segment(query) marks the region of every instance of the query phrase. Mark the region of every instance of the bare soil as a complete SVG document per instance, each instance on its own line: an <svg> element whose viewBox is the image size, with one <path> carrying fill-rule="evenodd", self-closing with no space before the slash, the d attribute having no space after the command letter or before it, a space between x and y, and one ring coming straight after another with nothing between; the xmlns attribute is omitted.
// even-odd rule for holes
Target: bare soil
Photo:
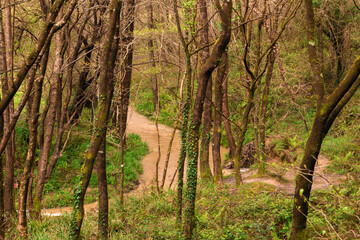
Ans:
<svg viewBox="0 0 360 240"><path fill-rule="evenodd" d="M139 176L139 187L126 195L138 194L155 185L156 162L159 154L158 149L157 131L154 123L145 117L131 110L129 114L127 130L127 133L134 133L140 135L141 139L147 143L150 152L142 159L143 170L143 174ZM278 190L290 195L294 194L295 184L296 168L285 169L281 180L271 177L264 177L258 178L253 176L257 170L250 170L242 173L243 183L262 182L275 186ZM329 160L324 156L320 156L315 171L314 178L313 189L328 188L333 184L337 183L343 177L338 175L328 174L324 171L329 164ZM165 161L169 143L173 129L159 123L160 145L160 149L161 159L159 165L159 184L161 183ZM179 157L180 143L180 138L177 130L172 146L171 153L165 183L165 188L168 188L177 168L177 161ZM67 207L62 208L43 209L41 214L49 216L59 216L66 212L71 212L73 208ZM85 212L97 209L97 202L85 205ZM225 178L225 183L234 184L235 182L233 175ZM233 174L233 169L223 169L224 176ZM225 158L226 149L222 148L221 151L222 159ZM210 154L210 165L212 168L212 154ZM176 183L172 184L173 189Z"/></svg>

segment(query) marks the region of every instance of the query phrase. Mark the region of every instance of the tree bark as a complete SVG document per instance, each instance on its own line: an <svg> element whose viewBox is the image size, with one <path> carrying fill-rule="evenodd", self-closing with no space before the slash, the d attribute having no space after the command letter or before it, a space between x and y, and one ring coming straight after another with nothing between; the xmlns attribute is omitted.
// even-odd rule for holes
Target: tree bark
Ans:
<svg viewBox="0 0 360 240"><path fill-rule="evenodd" d="M189 114L191 105L192 75L191 59L191 55L189 51L189 46L185 37L182 31L180 23L180 19L178 11L177 0L173 0L173 9L175 16L176 24L179 37L184 51L186 64L186 68L184 84L184 94L181 86L180 95L182 107L179 110L181 109L182 117L181 130L180 128L181 145L179 157L178 162L178 177L177 181L176 214L176 226L179 232L181 232L182 228L183 197L184 175L185 164L185 160L187 155L187 143L188 135L187 137L189 118Z"/></svg>
<svg viewBox="0 0 360 240"><path fill-rule="evenodd" d="M113 83L115 63L116 62L119 36L119 20L121 5L121 1L117 0L112 0L110 4L110 19L108 25L103 48L100 67L101 68L99 86L99 100L98 111L96 115L94 132L90 142L90 146L87 151L84 158L84 163L82 168L81 179L78 186L75 190L74 196L75 200L74 205L74 209L72 215L72 223L69 238L74 239L80 239L80 232L84 216L84 200L86 191L89 184L93 168L95 158L101 145L103 140L106 136L108 122L113 93Z"/></svg>
<svg viewBox="0 0 360 240"><path fill-rule="evenodd" d="M38 220L40 218L41 206L42 194L45 183L46 173L50 152L52 145L53 136L55 124L56 119L57 107L60 104L58 100L60 93L62 90L62 78L63 56L61 52L63 45L63 41L62 32L57 32L55 35L55 54L54 71L54 75L53 82L51 83L49 99L49 108L45 125L46 126L45 130L43 146L40 150L40 154L38 162L37 175L34 203L34 210L35 216ZM61 17L61 14L58 15Z"/></svg>
<svg viewBox="0 0 360 240"><path fill-rule="evenodd" d="M4 203L5 217L10 219L10 217L14 212L14 200L13 196L14 182L14 165L15 161L14 150L14 131L7 144L5 151L6 158L5 159L5 168L4 191ZM9 0L5 0L4 19L4 28L6 55L6 63L7 68L3 70L9 71L10 74L6 74L3 83L3 94L6 94L12 86L13 78L13 41L12 20L11 5ZM11 116L14 110L14 104L12 100L11 102L4 112L4 131L6 131L9 125Z"/></svg>
<svg viewBox="0 0 360 240"><path fill-rule="evenodd" d="M149 56L149 60L153 69L152 68L150 76L151 75L150 79L152 84L153 100L154 106L154 110L156 113L159 99L159 94L157 76L156 71L156 64L154 48L154 43L152 31L155 29L153 13L153 5L152 0L149 1L148 12L148 27L150 31L149 41L148 42Z"/></svg>
<svg viewBox="0 0 360 240"><path fill-rule="evenodd" d="M265 78L265 83L261 100L261 104L259 116L259 136L260 140L259 145L259 167L258 169L260 174L264 174L265 172L265 165L266 159L267 157L265 151L266 145L265 147L266 133L266 126L268 102L269 95L270 91L270 87L273 70L275 61L275 53L272 51L270 55L269 64L267 70L267 72Z"/></svg>
<svg viewBox="0 0 360 240"><path fill-rule="evenodd" d="M317 53L317 48L315 38L315 23L313 2L310 0L305 0L305 6L307 21L306 29L307 31L308 49L309 59L313 74L313 84L317 98L317 108L312 129L305 148L304 156L300 165L300 172L296 178L296 184L293 211L293 225L291 239L307 239L306 226L308 211L308 207L310 196L315 165L320 151L323 140L331 127L335 119L357 90L360 84L360 56L355 60L352 66L343 80L333 92L329 96L325 96L324 92L324 81L320 63Z"/></svg>
<svg viewBox="0 0 360 240"><path fill-rule="evenodd" d="M224 53L230 40L231 32L232 0L225 0L222 7L218 0L216 0L215 3L220 15L222 26L222 31L208 59L201 67L199 75L199 83L194 104L193 115L190 123L188 141L188 154L187 177L187 190L185 198L185 207L184 211L185 215L184 224L184 239L192 239L193 230L195 227L195 203L197 183L198 150L199 132L203 110L203 105L205 98L206 89L212 73L220 62L222 54Z"/></svg>
<svg viewBox="0 0 360 240"><path fill-rule="evenodd" d="M220 148L221 134L222 114L222 110L223 96L222 87L224 82L228 76L228 55L225 51L222 56L222 61L218 68L218 72L217 77L215 81L215 109L216 107L214 118L214 131L212 151L213 155L214 171L214 182L219 185L223 184L222 168L221 159Z"/></svg>
<svg viewBox="0 0 360 240"><path fill-rule="evenodd" d="M223 101L222 106L222 110L224 118L224 126L227 138L229 145L229 158L232 159L236 149L236 146L234 138L232 133L230 119L230 114L228 100L228 78L225 78L222 86L223 94L223 98L222 96Z"/></svg>
<svg viewBox="0 0 360 240"><path fill-rule="evenodd" d="M105 137L101 146L99 149L97 156L97 170L98 180L99 198L99 202L98 223L99 235L99 239L104 239L102 240L108 239L108 208L109 210L108 203L108 190L107 186L106 167L106 137Z"/></svg>
<svg viewBox="0 0 360 240"><path fill-rule="evenodd" d="M50 45L46 45L45 53L41 60L40 69L40 74L37 79L35 83L34 90L34 94L31 98L31 101L28 102L30 112L28 112L29 116L29 144L25 161L23 173L20 181L19 198L18 223L17 229L19 230L21 238L26 239L27 237L27 198L30 178L31 176L31 170L34 162L37 143L37 136L38 130L37 130L40 106L42 92L43 82L45 75L48 61L49 53L49 49ZM29 77L35 78L37 67L35 64ZM33 81L32 79L28 81Z"/></svg>
<svg viewBox="0 0 360 240"><path fill-rule="evenodd" d="M206 95L204 105L203 124L203 128L201 140L200 155L200 173L201 179L206 179L208 180L212 178L209 162L209 149L211 137L212 119L212 80L210 76L206 91ZM201 47L209 45L209 32L208 21L207 4L205 0L198 0L198 28L202 30L199 31L200 38L199 43L199 47ZM210 56L210 50L208 46L199 52L199 61L201 67Z"/></svg>
<svg viewBox="0 0 360 240"><path fill-rule="evenodd" d="M135 0L126 0L124 8L124 28L123 33L121 37L121 43L123 58L123 62L122 66L123 72L123 76L119 86L120 90L120 105L119 103L120 112L118 120L118 129L120 140L121 161L120 168L121 166L120 187L120 195L121 203L123 203L124 191L124 153L126 146L126 132L128 111L129 105L130 93L130 89L132 77L132 69L134 46L133 42L134 40L134 30L135 8ZM116 175L116 180L118 177Z"/></svg>
<svg viewBox="0 0 360 240"><path fill-rule="evenodd" d="M8 92L0 102L0 114L2 114L13 98L15 94L20 87L26 76L28 72L35 62L40 53L43 49L46 44L50 41L54 33L63 27L67 20L70 16L77 2L74 0L70 2L66 16L59 22L55 23L56 18L65 0L57 0L53 4L46 21L44 27L41 32L34 49L32 50L19 70L14 81L13 85Z"/></svg>

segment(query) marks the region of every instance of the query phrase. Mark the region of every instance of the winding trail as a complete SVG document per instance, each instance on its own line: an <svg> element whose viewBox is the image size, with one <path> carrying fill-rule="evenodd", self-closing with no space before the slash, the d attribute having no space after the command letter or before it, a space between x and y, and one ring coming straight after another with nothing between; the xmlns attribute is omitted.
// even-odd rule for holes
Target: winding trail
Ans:
<svg viewBox="0 0 360 240"><path fill-rule="evenodd" d="M155 185L155 181L156 161L158 157L158 144L156 127L154 123L145 117L137 113L132 108L129 113L127 131L127 133L134 133L139 135L143 141L147 143L150 152L142 159L143 170L143 174L139 176L139 185L136 189L126 194L127 196L141 193ZM250 177L257 172L255 170L242 173L244 183L261 182L273 185L280 191L284 192L289 195L293 195L295 187L295 183L294 179L296 175L296 168L287 170L283 177L287 182L281 182L269 177L259 178ZM315 172L314 177L313 189L328 188L333 184L337 183L343 176L328 174L324 172L325 168L329 165L329 159L323 156L320 156ZM159 165L159 184L161 184L167 151L173 129L164 125L159 124L161 159ZM169 186L177 167L177 161L179 157L180 145L180 141L179 132L177 131L172 145L170 158L164 186L166 188ZM63 207L65 208L43 209L41 215L50 216L60 216L64 213L68 213L72 211L72 207ZM95 202L84 206L86 212L97 209L99 203ZM234 176L225 179L224 182L230 184L235 184ZM223 175L229 175L233 173L233 169L223 169ZM221 156L223 160L227 150L221 147ZM212 151L210 148L210 165L212 169ZM177 184L173 183L172 188Z"/></svg>
<svg viewBox="0 0 360 240"><path fill-rule="evenodd" d="M143 170L143 174L139 176L139 183L140 183L136 189L126 194L128 196L140 193L150 188L156 184L155 177L156 165L156 161L158 157L158 144L156 127L154 123L150 120L131 109L130 108L128 117L127 134L132 133L138 134L142 140L146 142L148 146L149 152L142 160ZM162 124L158 124L160 139L160 147L161 159L159 165L159 184L161 184L167 152L173 129ZM172 146L171 151L164 188L168 188L177 168L177 161L179 157L180 149L180 140L179 131L176 131ZM42 215L49 216L60 216L65 213L68 213L72 211L72 207L62 207L64 208L42 209ZM84 205L85 212L97 209L99 203L96 202ZM225 157L226 149L222 148L221 149L222 160ZM212 154L210 154L210 163L212 167ZM172 188L177 184L174 181Z"/></svg>

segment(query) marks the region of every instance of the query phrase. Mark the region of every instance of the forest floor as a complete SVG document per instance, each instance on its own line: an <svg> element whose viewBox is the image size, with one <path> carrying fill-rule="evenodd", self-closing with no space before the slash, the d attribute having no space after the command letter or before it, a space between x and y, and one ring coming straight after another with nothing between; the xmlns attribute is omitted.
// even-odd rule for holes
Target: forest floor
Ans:
<svg viewBox="0 0 360 240"><path fill-rule="evenodd" d="M155 177L156 169L156 162L159 156L158 145L158 137L155 125L152 121L132 110L131 109L129 116L127 129L127 133L134 133L139 135L143 141L147 143L150 152L142 159L143 170L143 174L139 176L139 186L126 195L134 195L142 192L156 185ZM275 186L277 190L290 195L294 194L295 185L296 167L291 165L283 169L281 176L277 177L269 175L258 177L256 173L258 170L243 169L242 178L244 183L263 182ZM343 176L327 173L326 168L330 164L330 160L324 156L320 155L315 171L313 185L312 189L323 189L330 188L331 185L338 183ZM160 145L160 149L159 178L159 183L161 185L167 152L173 129L159 123ZM179 131L176 131L175 137L173 141L167 172L165 180L164 188L168 188L177 169L177 162L181 145ZM72 207L62 207L64 208L43 209L41 214L49 216L60 216L64 213L68 213L72 211ZM225 177L224 182L228 184L235 184L233 169L223 169L223 174ZM97 202L84 205L85 212L97 209ZM226 148L221 148L222 159L225 159ZM212 154L210 154L210 166L212 166ZM176 184L176 179L171 187L173 188ZM271 172L271 163L268 164ZM278 161L273 159L270 162Z"/></svg>

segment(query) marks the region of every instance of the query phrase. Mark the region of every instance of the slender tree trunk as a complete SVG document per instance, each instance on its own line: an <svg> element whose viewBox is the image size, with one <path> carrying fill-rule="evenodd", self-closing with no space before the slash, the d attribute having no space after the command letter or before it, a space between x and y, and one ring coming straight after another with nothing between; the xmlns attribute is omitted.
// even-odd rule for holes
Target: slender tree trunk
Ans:
<svg viewBox="0 0 360 240"><path fill-rule="evenodd" d="M199 82L195 100L192 118L189 126L188 147L187 183L187 190L185 200L185 207L184 211L185 215L184 224L184 239L192 239L193 230L195 227L195 203L197 183L198 150L199 132L203 110L203 104L205 99L206 89L212 73L219 64L222 54L225 52L231 36L232 0L225 0L222 7L218 0L216 0L215 3L220 15L222 26L222 30L220 36L215 45L208 59L201 68L199 75Z"/></svg>
<svg viewBox="0 0 360 240"><path fill-rule="evenodd" d="M26 239L27 237L27 198L31 171L34 161L35 157L35 153L37 145L37 136L38 130L37 130L40 106L42 92L43 82L46 71L48 61L49 53L49 44L46 48L45 53L41 60L40 69L40 74L35 83L34 90L34 94L31 99L28 103L30 112L29 113L29 144L24 166L23 174L20 181L19 198L18 223L17 229L19 230L21 238ZM35 78L37 67L36 64L31 71L30 78ZM30 79L29 81L34 81Z"/></svg>
<svg viewBox="0 0 360 240"><path fill-rule="evenodd" d="M269 66L268 64L267 73L265 79L265 83L264 87L261 101L261 105L259 117L260 118L259 127L259 135L260 139L259 150L259 173L264 175L265 171L265 164L267 156L266 155L265 151L266 145L265 147L266 133L266 124L267 116L266 118L268 104L268 100L272 75L275 61L275 55L273 51L272 51L270 55Z"/></svg>
<svg viewBox="0 0 360 240"><path fill-rule="evenodd" d="M122 67L124 72L122 80L120 84L120 112L118 121L118 128L120 139L121 162L120 167L121 167L120 186L120 199L123 204L124 188L124 153L126 145L126 132L128 112L130 95L130 90L132 75L132 67L134 47L133 43L134 39L134 29L135 7L135 0L127 0L125 3L124 14L124 18L125 24L122 39L121 45L123 50L121 54L125 54L123 57L123 65ZM116 179L118 178L116 175Z"/></svg>
<svg viewBox="0 0 360 240"><path fill-rule="evenodd" d="M210 78L206 91L206 95L204 105L203 125L203 129L201 141L200 156L200 171L201 179L206 179L208 180L212 178L209 162L209 149L211 137L212 119L212 79ZM207 4L206 0L198 0L198 28L203 30L199 31L200 36L199 47L209 45L209 32L208 21ZM199 52L200 57L199 58L200 66L202 66L210 56L210 50L208 46Z"/></svg>
<svg viewBox="0 0 360 240"><path fill-rule="evenodd" d="M155 29L153 13L153 1L151 0L149 1L148 12L148 27L150 31L150 35L148 43L149 55L149 61L151 61L151 65L153 69L152 68L151 72L155 72L156 70L156 62L154 48L154 43L152 31ZM153 99L154 105L154 110L156 113L157 109L159 98L158 94L159 94L158 86L158 82L156 73L151 73L151 77L150 77L152 84Z"/></svg>
<svg viewBox="0 0 360 240"><path fill-rule="evenodd" d="M3 158L1 153L0 155L0 238L1 240L5 239L5 235L4 206L4 179L3 172L4 174L3 163ZM3 24L2 14L0 14L0 72L3 72L4 74L1 80L3 87L7 85L3 83L7 80L7 73L6 54L6 50L4 33ZM3 139L4 133L4 115L6 114L0 114L0 135L1 139ZM0 1L0 8L2 7Z"/></svg>
<svg viewBox="0 0 360 240"><path fill-rule="evenodd" d="M81 175L81 180L78 187L75 190L74 196L75 200L74 205L74 209L72 215L72 223L69 238L74 239L80 239L80 232L84 216L84 200L86 191L89 184L93 168L95 158L106 134L113 92L113 81L115 64L117 56L118 43L119 39L119 20L121 5L121 1L117 0L112 0L110 4L110 17L102 53L100 69L101 67L99 86L99 101L98 110L95 122L95 127L93 135L90 142L90 146L85 155L82 174Z"/></svg>
<svg viewBox="0 0 360 240"><path fill-rule="evenodd" d="M51 83L49 99L49 109L45 123L46 128L45 128L43 148L41 149L39 158L38 162L37 175L36 187L35 191L34 206L35 216L38 220L40 218L42 194L45 183L46 173L50 152L52 145L53 136L56 118L57 106L60 105L59 100L59 96L62 89L62 78L63 56L61 51L63 46L63 41L62 32L55 33L55 54L54 71L54 75L53 82ZM59 14L60 17L63 14Z"/></svg>
<svg viewBox="0 0 360 240"><path fill-rule="evenodd" d="M228 76L228 55L225 51L222 56L221 64L219 65L217 77L215 81L215 105L216 111L215 109L214 124L214 131L212 151L213 152L214 174L214 182L220 185L223 183L222 169L220 149L221 134L222 112L222 105L223 101L222 96L223 98L222 86L225 80Z"/></svg>
<svg viewBox="0 0 360 240"><path fill-rule="evenodd" d="M4 180L3 173L3 160L1 156L0 157L0 227L0 240L4 240L5 238L5 229L4 224L5 226L4 217L4 191L3 184ZM3 133L3 118L0 114L0 137L2 137Z"/></svg>
<svg viewBox="0 0 360 240"><path fill-rule="evenodd" d="M99 149L97 156L97 173L98 177L99 199L99 206L98 219L99 239L108 239L108 190L107 186L106 167L106 138L104 138L101 146Z"/></svg>
<svg viewBox="0 0 360 240"><path fill-rule="evenodd" d="M188 137L187 135L188 131L189 115L191 104L192 77L191 56L189 51L189 47L186 39L183 34L182 29L180 23L180 19L178 11L177 0L173 0L173 9L175 16L176 24L179 37L184 51L186 64L186 69L184 83L180 90L180 94L182 107L181 108L182 117L181 130L180 128L181 145L179 157L178 162L178 177L177 181L176 214L176 226L179 232L183 231L182 230L182 223L183 201L184 172L185 168L185 160L187 156L187 141Z"/></svg>
<svg viewBox="0 0 360 240"><path fill-rule="evenodd" d="M304 156L300 165L300 172L296 178L296 184L293 211L293 225L291 239L307 239L306 226L312 182L315 165L321 148L322 142L332 125L337 116L355 93L360 84L360 56L355 60L347 75L329 96L325 96L324 80L319 59L317 53L317 48L315 38L315 22L313 2L310 0L305 0L305 5L307 21L307 27L306 25L307 35L309 60L313 74L313 84L317 98L317 108L312 129L305 148Z"/></svg>
<svg viewBox="0 0 360 240"><path fill-rule="evenodd" d="M56 0L53 4L43 28L38 39L34 49L30 53L26 59L26 60L22 66L19 70L14 81L13 86L4 97L0 102L0 115L4 112L6 108L12 100L15 94L20 87L26 76L28 72L35 62L44 46L49 43L54 33L64 26L71 14L76 5L77 1L73 0L68 4L69 6L66 14L63 20L59 23L55 25L55 21L58 14L65 0Z"/></svg>
<svg viewBox="0 0 360 240"><path fill-rule="evenodd" d="M174 140L177 129L178 124L180 115L180 111L178 111L176 119L174 126L174 128L171 135L168 148L167 151L166 159L165 160L165 164L163 172L161 188L164 189L165 181L166 181L166 177L168 169L168 166L170 158L173 141Z"/></svg>
<svg viewBox="0 0 360 240"><path fill-rule="evenodd" d="M230 118L230 114L228 100L228 78L225 78L222 86L223 94L223 98L222 96L223 101L222 106L222 110L224 118L224 126L227 138L229 145L229 158L232 159L235 152L236 147L235 140L234 140L231 128Z"/></svg>
<svg viewBox="0 0 360 240"><path fill-rule="evenodd" d="M243 113L241 120L239 137L234 156L234 168L236 185L238 186L242 183L242 179L240 170L242 157L242 150L245 139L246 132L248 127L249 119L249 115L252 108L255 91L255 84L253 84L248 90L248 95L246 104Z"/></svg>
<svg viewBox="0 0 360 240"><path fill-rule="evenodd" d="M13 197L14 181L14 165L15 161L14 150L14 131L9 139L9 140L5 150L5 168L4 191L4 203L5 217L10 219L10 217L14 212L14 201ZM3 83L3 93L6 94L9 88L12 88L13 76L13 41L12 20L11 5L9 0L5 0L4 19L4 29L6 52L6 64L7 66L5 70L11 74L5 74L5 80ZM6 109L4 113L4 131L6 131L9 125L11 116L14 110L13 107L13 100Z"/></svg>

